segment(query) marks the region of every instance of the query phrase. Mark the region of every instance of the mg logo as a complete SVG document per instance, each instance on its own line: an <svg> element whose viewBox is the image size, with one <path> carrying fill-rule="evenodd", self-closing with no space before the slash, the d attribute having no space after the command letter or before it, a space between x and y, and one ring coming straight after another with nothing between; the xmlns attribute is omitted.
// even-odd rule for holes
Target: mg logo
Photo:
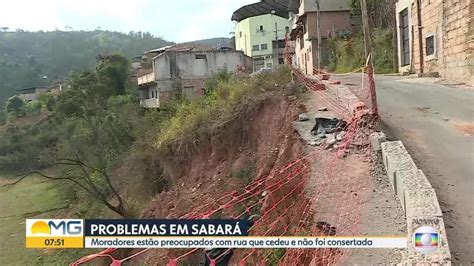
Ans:
<svg viewBox="0 0 474 266"><path fill-rule="evenodd" d="M60 236L83 236L83 221L74 219L27 219L27 235L37 235Z"/></svg>
<svg viewBox="0 0 474 266"><path fill-rule="evenodd" d="M82 222L78 221L62 221L58 223L52 222L54 221L49 221L48 224L51 231L56 230L58 230L62 232L62 234L66 235L80 235L82 232Z"/></svg>

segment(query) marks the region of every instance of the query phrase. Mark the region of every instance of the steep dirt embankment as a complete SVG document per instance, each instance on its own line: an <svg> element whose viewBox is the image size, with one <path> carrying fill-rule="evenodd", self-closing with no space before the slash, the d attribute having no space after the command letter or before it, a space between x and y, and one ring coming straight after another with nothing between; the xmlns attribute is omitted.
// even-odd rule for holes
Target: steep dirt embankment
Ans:
<svg viewBox="0 0 474 266"><path fill-rule="evenodd" d="M171 152L167 158L173 158L162 162L163 169L169 181L169 189L157 195L143 214L143 218L178 218L191 212L205 202L216 200L221 196L238 190L253 180L266 176L274 169L279 169L302 154L302 145L292 126L292 122L302 110L295 100L291 100L280 92L272 92L260 96L251 103L240 105L231 113L233 114L213 128L212 132L203 133L201 138L194 140L195 144L193 150L185 149L178 144L174 145ZM167 262L162 251L152 251L145 254L144 258L147 262L160 264ZM216 214L210 217L228 217L239 212L235 210ZM222 115L216 114L216 119L221 119Z"/></svg>

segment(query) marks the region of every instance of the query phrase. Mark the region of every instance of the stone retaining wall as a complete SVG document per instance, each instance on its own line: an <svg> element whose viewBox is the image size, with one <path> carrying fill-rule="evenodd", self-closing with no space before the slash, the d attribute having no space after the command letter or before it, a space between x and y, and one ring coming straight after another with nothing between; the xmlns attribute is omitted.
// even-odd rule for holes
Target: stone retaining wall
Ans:
<svg viewBox="0 0 474 266"><path fill-rule="evenodd" d="M382 152L383 162L392 187L398 196L402 206L405 211L407 222L408 244L406 258L403 264L408 265L451 265L451 259L446 232L441 210L437 198L436 193L427 179L422 170L418 169L416 165L401 141L392 141L379 143L380 133L371 135L371 143L375 150L377 142ZM435 228L440 236L439 247L434 253L426 255L422 254L415 250L413 235L416 229L422 226L431 226Z"/></svg>

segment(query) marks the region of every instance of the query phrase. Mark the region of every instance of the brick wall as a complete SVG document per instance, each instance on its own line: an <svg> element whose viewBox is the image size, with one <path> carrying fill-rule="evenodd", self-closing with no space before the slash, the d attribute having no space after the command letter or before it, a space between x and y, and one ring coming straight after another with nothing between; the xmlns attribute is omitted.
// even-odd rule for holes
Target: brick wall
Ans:
<svg viewBox="0 0 474 266"><path fill-rule="evenodd" d="M196 99L203 96L206 85L206 83L207 79L183 79L182 82L182 91L183 95L186 99L191 100Z"/></svg>
<svg viewBox="0 0 474 266"><path fill-rule="evenodd" d="M473 73L472 50L473 52L472 35L472 28L469 30L469 24L471 24L473 19L473 15L469 16L469 12L474 12L474 5L472 0L444 0L444 33L443 35L444 47L443 51L444 63L445 68L440 71L444 78L462 81L474 85Z"/></svg>

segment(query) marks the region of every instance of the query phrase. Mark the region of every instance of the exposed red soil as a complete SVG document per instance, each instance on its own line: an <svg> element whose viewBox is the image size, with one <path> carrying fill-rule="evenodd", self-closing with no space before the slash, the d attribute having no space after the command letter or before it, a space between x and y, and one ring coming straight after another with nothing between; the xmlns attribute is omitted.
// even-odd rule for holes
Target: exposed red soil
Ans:
<svg viewBox="0 0 474 266"><path fill-rule="evenodd" d="M168 190L157 195L143 213L142 218L179 218L201 206L206 202L212 202L221 196L241 189L251 181L266 177L272 170L279 169L303 154L302 144L292 126L292 121L296 120L298 114L303 111L295 100L289 100L285 95L273 93L260 102L248 108L243 108L237 112L234 118L221 124L215 133L198 141L196 146L184 162L170 161L165 163L164 168L170 182ZM148 264L162 265L168 262L167 254L171 256L184 253L175 251L153 250L144 254L141 259ZM253 174L247 178L235 176L244 169L254 169ZM222 217L231 217L241 211L235 210L221 212ZM262 210L272 203L268 201L275 200L275 196L267 197L261 206ZM216 202L216 207L220 204Z"/></svg>

